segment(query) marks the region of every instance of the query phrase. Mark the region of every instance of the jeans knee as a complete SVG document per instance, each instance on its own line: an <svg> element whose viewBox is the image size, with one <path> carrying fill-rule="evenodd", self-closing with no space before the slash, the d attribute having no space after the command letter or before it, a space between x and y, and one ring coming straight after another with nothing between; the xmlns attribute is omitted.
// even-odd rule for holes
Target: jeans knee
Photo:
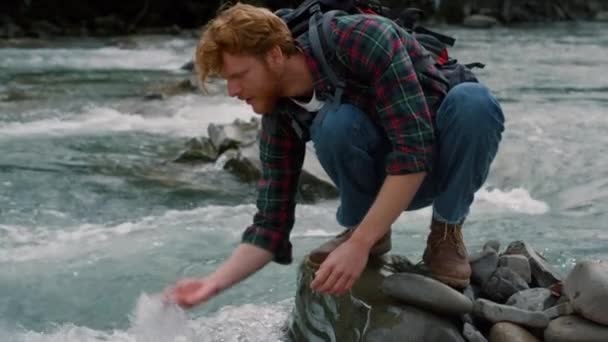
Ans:
<svg viewBox="0 0 608 342"><path fill-rule="evenodd" d="M437 118L437 125L440 131L448 126L457 125L464 129L483 130L492 130L502 132L504 128L504 116L501 108L497 100L487 87L480 83L472 83L468 82L457 85L449 91L439 110L440 115Z"/></svg>
<svg viewBox="0 0 608 342"><path fill-rule="evenodd" d="M324 113L321 121L313 123L312 134L312 139L314 143L317 154L339 154L350 147L353 143L353 131L357 129L357 122L361 119L357 117L365 114L358 109L349 105L341 105L337 110Z"/></svg>

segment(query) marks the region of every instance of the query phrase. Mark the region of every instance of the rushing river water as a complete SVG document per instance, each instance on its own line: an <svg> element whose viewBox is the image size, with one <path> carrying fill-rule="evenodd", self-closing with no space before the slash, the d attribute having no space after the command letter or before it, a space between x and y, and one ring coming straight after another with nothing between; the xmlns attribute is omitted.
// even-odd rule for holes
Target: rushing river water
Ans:
<svg viewBox="0 0 608 342"><path fill-rule="evenodd" d="M190 58L195 41L192 37L167 37L0 42L0 65L0 341L170 341L174 335L183 335L180 341L277 341L293 305L297 264L306 252L340 230L334 220L336 201L299 205L292 238L296 263L287 267L274 264L207 304L187 313L160 305L155 295L180 277L202 275L214 269L230 253L254 214L255 188L250 184L241 184L218 165L187 165L171 163L189 138L206 135L209 122L226 122L254 115L247 106L220 93L210 96L190 94L172 96L163 100L143 101L143 96L188 77L179 67ZM504 108L508 123L501 148L485 188L478 193L464 233L471 251L488 239L498 239L504 245L523 238L543 252L550 262L565 274L577 260L588 258L608 259L608 86L608 24L574 23L540 27L501 28L485 31L443 28L459 39L453 52L462 62L479 61L488 64L479 77L495 91ZM394 251L418 261L424 246L431 211L427 209L403 215L394 227Z"/></svg>

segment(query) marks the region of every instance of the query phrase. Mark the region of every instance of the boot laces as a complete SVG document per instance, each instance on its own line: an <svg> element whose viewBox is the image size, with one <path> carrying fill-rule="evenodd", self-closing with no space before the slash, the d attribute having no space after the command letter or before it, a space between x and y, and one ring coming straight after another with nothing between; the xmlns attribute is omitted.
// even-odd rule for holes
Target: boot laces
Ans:
<svg viewBox="0 0 608 342"><path fill-rule="evenodd" d="M451 225L447 223L441 223L440 230L441 228L441 237L437 239L433 239L430 248L434 249L445 243L450 244L457 248L458 253L465 255L464 247L463 236L461 228L456 225Z"/></svg>

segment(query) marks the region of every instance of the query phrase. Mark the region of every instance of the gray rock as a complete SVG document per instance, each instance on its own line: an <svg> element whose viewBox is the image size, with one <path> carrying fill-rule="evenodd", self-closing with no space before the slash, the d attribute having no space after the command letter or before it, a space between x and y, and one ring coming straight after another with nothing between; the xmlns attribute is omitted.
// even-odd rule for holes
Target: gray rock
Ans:
<svg viewBox="0 0 608 342"><path fill-rule="evenodd" d="M574 309L571 303L567 302L566 303L562 303L552 307L544 311L550 319L554 319L558 317L570 315L574 313Z"/></svg>
<svg viewBox="0 0 608 342"><path fill-rule="evenodd" d="M472 324L466 323L465 323L463 327L463 334L464 336L468 342L487 342L487 340Z"/></svg>
<svg viewBox="0 0 608 342"><path fill-rule="evenodd" d="M608 22L608 11L604 11L596 14L595 19L597 21Z"/></svg>
<svg viewBox="0 0 608 342"><path fill-rule="evenodd" d="M400 300L408 304L442 314L449 315L460 315L472 312L473 305L472 301L462 294L448 286L438 281L431 278L416 274L408 273L399 273L387 277L382 283L381 288L383 292Z"/></svg>
<svg viewBox="0 0 608 342"><path fill-rule="evenodd" d="M248 159L243 157L238 150L229 150L222 154L222 158L226 158L223 168L231 173L237 177L240 181L245 182L254 182L260 179L261 175L260 170Z"/></svg>
<svg viewBox="0 0 608 342"><path fill-rule="evenodd" d="M578 316L571 315L569 316L563 316L551 321L547 329L545 329L544 338L546 342L604 342L608 341L608 327L594 323Z"/></svg>
<svg viewBox="0 0 608 342"><path fill-rule="evenodd" d="M470 263L472 271L471 277L474 283L481 285L483 285L497 269L498 261L499 260L497 252L492 249L485 249L480 254L475 255L470 258Z"/></svg>
<svg viewBox="0 0 608 342"><path fill-rule="evenodd" d="M491 342L539 342L541 341L525 329L515 324L507 322L501 322L496 324L491 328L489 338Z"/></svg>
<svg viewBox="0 0 608 342"><path fill-rule="evenodd" d="M397 342L408 341L417 342L429 341L464 342L460 327L453 319L411 306L403 304L398 300L383 293L378 289L383 280L390 274L393 267L386 264L400 258L392 258L388 255L384 257L371 259L349 293L341 296L324 295L311 290L310 285L317 267L307 262L302 262L298 275L297 292L292 316L286 328L286 341L326 341Z"/></svg>
<svg viewBox="0 0 608 342"><path fill-rule="evenodd" d="M482 250L487 250L491 249L495 251L497 253L499 253L500 249L500 242L497 240L489 240L483 245Z"/></svg>
<svg viewBox="0 0 608 342"><path fill-rule="evenodd" d="M229 149L233 148L237 148L242 145L249 145L255 142L257 138L259 126L259 121L254 120L247 122L237 119L231 124L209 124L208 129L208 134L213 144L220 154Z"/></svg>
<svg viewBox="0 0 608 342"><path fill-rule="evenodd" d="M391 309L390 311L397 313L395 317L391 317L388 319L382 315L372 313L370 321L370 326L379 326L384 325L385 327L368 329L361 340L367 342L401 342L405 341L418 342L428 341L465 342L465 341L455 324L447 319L424 310L409 306L405 306ZM355 341L359 339L345 340L335 339L335 341ZM389 328L385 326L387 321L392 322Z"/></svg>
<svg viewBox="0 0 608 342"><path fill-rule="evenodd" d="M483 318L493 323L504 322L510 322L529 327L540 328L545 328L549 323L549 319L544 312L536 312L524 310L511 306L495 303L485 299L476 299L474 306L474 314L479 317Z"/></svg>
<svg viewBox="0 0 608 342"><path fill-rule="evenodd" d="M528 284L519 275L509 268L503 267L499 267L485 283L482 288L482 292L485 297L499 303L503 303L514 294L518 292L529 288Z"/></svg>
<svg viewBox="0 0 608 342"><path fill-rule="evenodd" d="M499 266L507 267L509 268L518 274L529 284L531 283L531 270L528 258L522 255L504 255L499 258Z"/></svg>
<svg viewBox="0 0 608 342"><path fill-rule="evenodd" d="M175 160L175 162L187 163L188 162L212 162L216 160L218 156L218 152L217 151L211 142L209 138L204 137L200 139L193 138L189 140L186 144L186 150L179 155Z"/></svg>
<svg viewBox="0 0 608 342"><path fill-rule="evenodd" d="M24 35L24 31L9 17L0 17L0 38L8 38L21 37Z"/></svg>
<svg viewBox="0 0 608 342"><path fill-rule="evenodd" d="M608 325L608 262L604 261L585 261L577 263L564 282L563 292L570 300L574 307L574 310L586 318L600 324Z"/></svg>
<svg viewBox="0 0 608 342"><path fill-rule="evenodd" d="M543 311L551 307L556 303L557 299L550 290L543 288L533 288L518 292L513 295L507 300L506 305L510 305L524 310L535 311Z"/></svg>
<svg viewBox="0 0 608 342"><path fill-rule="evenodd" d="M526 256L530 264L533 281L532 283L538 285L538 287L549 287L552 285L561 281L561 276L547 263L546 259L536 252L528 243L521 241L515 241L508 246L504 254L509 255L517 254Z"/></svg>
<svg viewBox="0 0 608 342"><path fill-rule="evenodd" d="M472 15L467 17L463 21L463 26L471 28L490 28L498 24L498 20L493 17L482 15Z"/></svg>

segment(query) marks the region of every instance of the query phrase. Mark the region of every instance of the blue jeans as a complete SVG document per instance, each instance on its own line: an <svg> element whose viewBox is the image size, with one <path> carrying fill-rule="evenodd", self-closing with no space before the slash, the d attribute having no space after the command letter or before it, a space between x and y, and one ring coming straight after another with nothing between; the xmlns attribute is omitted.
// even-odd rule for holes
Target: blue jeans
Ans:
<svg viewBox="0 0 608 342"><path fill-rule="evenodd" d="M484 85L477 83L463 83L451 89L442 103L436 115L437 150L432 172L428 173L407 210L413 210L432 205L434 218L442 222L457 223L463 222L469 212L475 193L485 183L491 163L496 154L504 127L504 115L496 99ZM341 202L337 212L337 220L342 226L353 227L359 224L373 203L386 177L385 158L392 148L383 129L378 126L360 109L349 104L341 104L317 117L311 127L311 137L320 163L338 188Z"/></svg>

